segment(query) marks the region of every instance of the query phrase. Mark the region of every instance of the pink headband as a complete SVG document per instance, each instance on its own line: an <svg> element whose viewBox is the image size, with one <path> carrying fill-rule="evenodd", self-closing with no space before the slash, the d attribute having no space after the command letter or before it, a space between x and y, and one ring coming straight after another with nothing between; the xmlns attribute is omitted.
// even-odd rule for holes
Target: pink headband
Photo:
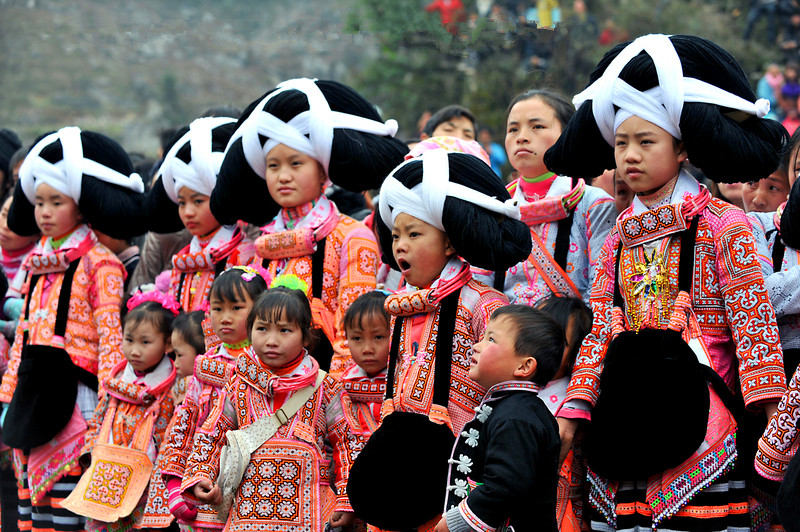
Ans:
<svg viewBox="0 0 800 532"><path fill-rule="evenodd" d="M157 290L152 290L145 292L138 292L130 297L126 304L128 311L132 310L141 304L150 301L158 302L164 309L171 311L174 316L178 315L181 309L177 301L172 298L168 295Z"/></svg>
<svg viewBox="0 0 800 532"><path fill-rule="evenodd" d="M487 165L491 166L490 160L488 155L478 142L473 140L465 140L455 137L441 136L426 139L416 144L412 150L405 156L405 160L418 157L429 150L438 149L443 149L449 152L458 152L473 155L484 161Z"/></svg>
<svg viewBox="0 0 800 532"><path fill-rule="evenodd" d="M257 265L249 265L247 266L235 266L230 269L237 269L242 271L241 278L245 281L250 281L254 279L256 275L259 275L265 282L268 287L272 281L272 277L268 271Z"/></svg>

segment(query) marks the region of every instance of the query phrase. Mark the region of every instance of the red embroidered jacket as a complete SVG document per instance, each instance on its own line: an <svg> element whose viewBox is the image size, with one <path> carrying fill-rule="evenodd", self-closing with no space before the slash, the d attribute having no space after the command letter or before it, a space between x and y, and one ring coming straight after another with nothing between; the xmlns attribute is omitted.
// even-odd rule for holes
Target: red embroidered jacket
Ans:
<svg viewBox="0 0 800 532"><path fill-rule="evenodd" d="M749 407L765 401L778 401L786 387L779 335L774 311L766 291L751 229L742 211L720 200L713 199L700 214L695 252L695 261L691 295L693 309L714 368L732 388L738 370L745 402ZM613 301L616 250L620 241L619 228L631 211L625 211L609 234L601 252L598 271L591 298L594 321L591 333L585 338L575 365L567 393L567 401L578 399L594 404L598 396L599 378L607 348L611 338L611 312ZM634 273L635 263L644 263L643 246L623 247L620 268L621 289L626 301L633 286L627 281ZM670 307L678 293L677 278L680 239L671 239L667 249L667 263L669 270ZM646 326L666 328L668 319Z"/></svg>

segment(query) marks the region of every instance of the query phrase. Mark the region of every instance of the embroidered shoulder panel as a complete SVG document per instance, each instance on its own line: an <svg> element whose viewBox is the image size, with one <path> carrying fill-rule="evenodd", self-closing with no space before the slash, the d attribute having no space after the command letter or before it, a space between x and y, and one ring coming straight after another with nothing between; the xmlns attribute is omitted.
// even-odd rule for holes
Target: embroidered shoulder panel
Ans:
<svg viewBox="0 0 800 532"><path fill-rule="evenodd" d="M235 371L234 365L228 362L222 357L214 357L207 355L200 355L196 357L194 369L194 375L200 382L220 388L226 384Z"/></svg>

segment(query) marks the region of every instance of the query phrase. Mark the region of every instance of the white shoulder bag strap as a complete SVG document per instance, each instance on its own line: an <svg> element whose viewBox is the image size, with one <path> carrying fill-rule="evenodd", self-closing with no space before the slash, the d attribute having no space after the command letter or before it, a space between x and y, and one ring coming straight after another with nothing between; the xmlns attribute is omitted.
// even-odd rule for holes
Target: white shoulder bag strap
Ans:
<svg viewBox="0 0 800 532"><path fill-rule="evenodd" d="M313 395L320 386L327 374L324 370L319 370L315 384L298 390L271 416L261 418L244 428L226 432L227 444L223 448L220 455L220 466L217 484L222 491L223 501L217 508L218 514L221 519L227 519L234 496L240 484L252 454L256 450L273 436L281 426L289 422L299 410Z"/></svg>

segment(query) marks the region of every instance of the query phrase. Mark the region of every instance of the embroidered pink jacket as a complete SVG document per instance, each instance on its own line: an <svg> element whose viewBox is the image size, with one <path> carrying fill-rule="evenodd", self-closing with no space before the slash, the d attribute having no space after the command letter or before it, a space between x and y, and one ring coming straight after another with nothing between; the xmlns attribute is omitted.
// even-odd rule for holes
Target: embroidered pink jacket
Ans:
<svg viewBox="0 0 800 532"><path fill-rule="evenodd" d="M322 303L332 316L334 335L330 340L334 351L330 374L335 377L353 364L349 351L346 346L344 330L340 325L345 312L352 302L362 294L375 290L379 258L377 243L371 231L361 223L345 215L340 215L339 221L326 239L325 255L323 264L324 272L322 280ZM285 261L274 260L269 262L267 269L273 277L282 274L298 275L311 289L312 283L311 267L312 261L310 255L288 259L282 269L277 266ZM252 262L261 266L263 258L256 255Z"/></svg>
<svg viewBox="0 0 800 532"><path fill-rule="evenodd" d="M738 372L745 404L752 409L762 402L777 401L785 389L782 355L775 315L765 288L752 233L742 210L712 198L699 215L691 295L691 305L699 325L700 339L705 346L712 366L732 388ZM701 490L707 487L732 467L737 457L735 441L736 424L717 396L712 394L705 445L680 465L648 480L647 500L652 509L654 526L676 512ZM567 392L567 401L583 400L594 406L599 394L599 379L607 349L612 337L612 314L616 252L620 239L619 231L624 221L632 216L631 208L623 213L604 244L591 300L594 317L592 331L585 339L578 355ZM611 525L615 522L617 482L610 482L589 471L591 497ZM636 245L630 248L622 247L620 262L620 287L624 299L630 302L636 264L645 264L644 245ZM677 281L680 251L680 238L661 238L654 242L664 254L669 280L669 305L670 309L678 293ZM641 327L667 328L669 313L655 312ZM623 326L628 330L632 317L627 313Z"/></svg>
<svg viewBox="0 0 800 532"><path fill-rule="evenodd" d="M100 382L106 380L117 363L123 359L121 348L122 338L119 309L123 291L124 269L118 258L102 244L96 243L82 258L74 276L65 337L65 348L75 364L98 376ZM30 318L29 344L49 345L52 340L60 289L64 277L63 273L44 275L35 288L30 306ZM0 402L10 402L17 384L17 371L21 357L23 329L24 324L21 319L17 329L11 353L9 366L0 386ZM44 276L50 284L43 299ZM27 294L30 285L27 279L23 286L23 293ZM43 319L32 319L38 315Z"/></svg>
<svg viewBox="0 0 800 532"><path fill-rule="evenodd" d="M490 316L496 309L509 303L505 295L475 280L471 279L461 290L452 345L451 386L449 399L448 412L454 433L458 434L466 423L474 417L474 410L485 394L485 390L468 376L473 344L481 340ZM416 340L409 335L406 326L401 334L399 353L401 358L394 377L394 399L383 403L382 417L395 410L431 415L435 362L436 331L438 327L439 310L427 314L416 350L413 345ZM392 331L400 317L392 316Z"/></svg>
<svg viewBox="0 0 800 532"><path fill-rule="evenodd" d="M345 399L343 385L329 375L301 409L252 455L237 493L226 530L234 531L259 529L321 531L331 511L352 511L346 490L350 467L363 445L362 437L350 431L344 409L353 407ZM272 375L251 352L237 358L235 373L224 389L207 420L196 434L194 450L187 464L181 488L186 491L202 480L215 481L219 474L220 452L226 441L225 432L251 425L256 419L273 413L265 386ZM352 410L347 416L353 418L356 414Z"/></svg>

